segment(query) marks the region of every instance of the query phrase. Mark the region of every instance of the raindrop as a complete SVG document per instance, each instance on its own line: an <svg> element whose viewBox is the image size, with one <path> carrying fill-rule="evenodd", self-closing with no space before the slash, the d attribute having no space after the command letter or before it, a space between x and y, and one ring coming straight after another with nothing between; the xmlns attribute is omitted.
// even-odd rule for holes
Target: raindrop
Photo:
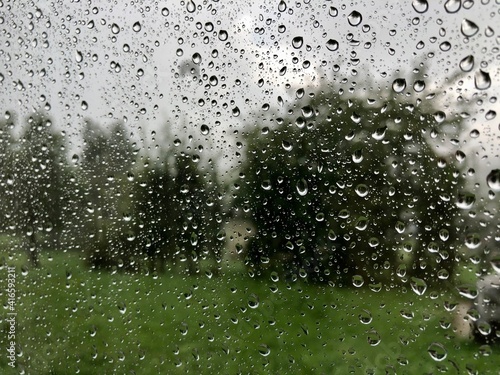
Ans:
<svg viewBox="0 0 500 375"><path fill-rule="evenodd" d="M427 288L427 286L426 282L422 279L414 277L412 277L410 283L412 290L418 295L423 295L425 292Z"/></svg>
<svg viewBox="0 0 500 375"><path fill-rule="evenodd" d="M78 51L76 51L75 54L75 59L77 63L81 63L83 60L83 56L82 52Z"/></svg>
<svg viewBox="0 0 500 375"><path fill-rule="evenodd" d="M355 151L352 156L352 159L354 163L360 163L362 162L364 158L361 149L359 149Z"/></svg>
<svg viewBox="0 0 500 375"><path fill-rule="evenodd" d="M452 46L450 45L452 44L447 41L443 42L439 45L440 50L444 52L446 52L450 50Z"/></svg>
<svg viewBox="0 0 500 375"><path fill-rule="evenodd" d="M369 191L367 186L364 184L358 184L355 189L355 191L359 197L363 197L367 196Z"/></svg>
<svg viewBox="0 0 500 375"><path fill-rule="evenodd" d="M126 304L123 302L119 302L117 306L120 313L123 314L126 312L127 308L126 309Z"/></svg>
<svg viewBox="0 0 500 375"><path fill-rule="evenodd" d="M500 255L496 255L498 256L493 257L490 262L494 271L498 273L500 273Z"/></svg>
<svg viewBox="0 0 500 375"><path fill-rule="evenodd" d="M115 23L113 23L111 27L111 29L112 33L116 35L117 34L120 32L120 27Z"/></svg>
<svg viewBox="0 0 500 375"><path fill-rule="evenodd" d="M218 34L218 37L220 41L226 41L228 38L228 34L226 30L220 30Z"/></svg>
<svg viewBox="0 0 500 375"><path fill-rule="evenodd" d="M360 287L364 284L364 280L362 276L360 275L354 275L352 278L352 282L355 287Z"/></svg>
<svg viewBox="0 0 500 375"><path fill-rule="evenodd" d="M475 85L478 90L484 90L488 89L491 85L491 79L489 73L482 71L484 70L480 70L476 72L475 77Z"/></svg>
<svg viewBox="0 0 500 375"><path fill-rule="evenodd" d="M467 247L468 248L472 250L478 248L481 244L481 238L478 234L474 233L472 234L468 234L465 239L465 244Z"/></svg>
<svg viewBox="0 0 500 375"><path fill-rule="evenodd" d="M292 46L297 49L301 48L303 44L303 37L299 36L297 36L292 39Z"/></svg>
<svg viewBox="0 0 500 375"><path fill-rule="evenodd" d="M201 55L197 52L193 54L192 59L193 63L199 65L201 63L202 59Z"/></svg>
<svg viewBox="0 0 500 375"><path fill-rule="evenodd" d="M86 101L82 101L81 104L81 106L82 110L86 110L88 109L88 105Z"/></svg>
<svg viewBox="0 0 500 375"><path fill-rule="evenodd" d="M429 6L427 0L413 0L412 5L414 9L417 13L425 13L428 9Z"/></svg>
<svg viewBox="0 0 500 375"><path fill-rule="evenodd" d="M135 22L132 27L133 31L135 32L139 32L141 29L142 28L140 23L139 22Z"/></svg>
<svg viewBox="0 0 500 375"><path fill-rule="evenodd" d="M333 39L329 39L326 44L327 49L330 51L336 51L338 49L339 45L337 41Z"/></svg>
<svg viewBox="0 0 500 375"><path fill-rule="evenodd" d="M359 317L360 322L363 324L370 324L372 321L373 320L372 315L368 310L362 310L358 317Z"/></svg>
<svg viewBox="0 0 500 375"><path fill-rule="evenodd" d="M384 126L377 129L376 130L373 134L372 132L372 137L376 140L380 140L384 139L386 133L387 127L388 126Z"/></svg>
<svg viewBox="0 0 500 375"><path fill-rule="evenodd" d="M442 344L435 342L429 346L427 350L432 359L436 361L443 361L447 356L447 351Z"/></svg>
<svg viewBox="0 0 500 375"><path fill-rule="evenodd" d="M251 293L249 297L247 302L249 307L253 309L254 309L258 308L260 303L259 301L259 297L255 294Z"/></svg>
<svg viewBox="0 0 500 375"><path fill-rule="evenodd" d="M208 135L210 131L209 127L207 126L209 125L203 124L202 124L200 128L201 133L204 135Z"/></svg>
<svg viewBox="0 0 500 375"><path fill-rule="evenodd" d="M488 37L490 37L494 35L494 31L489 25L485 30L485 35Z"/></svg>
<svg viewBox="0 0 500 375"><path fill-rule="evenodd" d="M445 4L445 10L449 13L455 13L459 11L461 7L461 0L447 0Z"/></svg>
<svg viewBox="0 0 500 375"><path fill-rule="evenodd" d="M468 55L460 61L459 65L460 69L464 72L469 72L473 69L474 65L474 56L472 55Z"/></svg>
<svg viewBox="0 0 500 375"><path fill-rule="evenodd" d="M379 333L376 330L372 329L373 330L368 331L367 338L368 343L372 346L376 346L381 342L381 338Z"/></svg>
<svg viewBox="0 0 500 375"><path fill-rule="evenodd" d="M329 10L329 15L333 17L336 17L338 14L338 9L335 7L331 6Z"/></svg>
<svg viewBox="0 0 500 375"><path fill-rule="evenodd" d="M500 169L493 169L487 176L487 184L489 188L496 192L500 191Z"/></svg>
<svg viewBox="0 0 500 375"><path fill-rule="evenodd" d="M260 344L258 350L260 355L267 357L271 352L271 351L268 345L264 344Z"/></svg>
<svg viewBox="0 0 500 375"><path fill-rule="evenodd" d="M475 202L475 195L471 193L459 193L455 202L457 207L461 209L468 209L472 208L472 207Z"/></svg>
<svg viewBox="0 0 500 375"><path fill-rule="evenodd" d="M414 83L413 88L415 92L420 92L424 90L425 88L425 82L422 80L416 80Z"/></svg>
<svg viewBox="0 0 500 375"><path fill-rule="evenodd" d="M392 85L393 90L397 93L400 93L404 91L406 87L406 80L403 78L399 78L395 80L394 81Z"/></svg>
<svg viewBox="0 0 500 375"><path fill-rule="evenodd" d="M300 196L304 196L307 195L308 191L308 185L306 180L304 179L300 179L296 184L296 188L298 193Z"/></svg>
<svg viewBox="0 0 500 375"><path fill-rule="evenodd" d="M280 12L284 12L287 8L287 6L285 2L286 1L281 0L278 5L278 9Z"/></svg>
<svg viewBox="0 0 500 375"><path fill-rule="evenodd" d="M471 37L475 35L479 30L479 27L473 22L467 19L463 19L461 26L461 31L463 35L467 37Z"/></svg>
<svg viewBox="0 0 500 375"><path fill-rule="evenodd" d="M357 11L352 11L348 16L348 21L351 26L358 26L362 21L362 15Z"/></svg>
<svg viewBox="0 0 500 375"><path fill-rule="evenodd" d="M168 13L170 13L168 8L164 7L163 9L162 7L161 14L166 17L170 14Z"/></svg>
<svg viewBox="0 0 500 375"><path fill-rule="evenodd" d="M446 120L446 113L442 111L436 111L433 116L437 123L441 123Z"/></svg>
<svg viewBox="0 0 500 375"><path fill-rule="evenodd" d="M234 107L232 110L232 114L234 117L238 117L240 115L240 111L238 107Z"/></svg>
<svg viewBox="0 0 500 375"><path fill-rule="evenodd" d="M399 221L398 221L395 226L396 231L400 234L404 233L406 229L406 225L403 222Z"/></svg>
<svg viewBox="0 0 500 375"><path fill-rule="evenodd" d="M191 13L195 12L196 8L196 7L195 3L191 0L189 0L186 7L188 12Z"/></svg>

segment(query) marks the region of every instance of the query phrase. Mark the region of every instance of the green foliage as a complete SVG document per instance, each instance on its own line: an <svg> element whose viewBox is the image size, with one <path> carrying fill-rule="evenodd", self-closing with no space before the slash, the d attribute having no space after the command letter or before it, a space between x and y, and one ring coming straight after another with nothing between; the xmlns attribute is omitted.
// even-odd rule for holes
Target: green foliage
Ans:
<svg viewBox="0 0 500 375"><path fill-rule="evenodd" d="M465 184L448 150L443 155L437 152L432 139L451 125L460 126L460 120L439 122L442 115L430 102L425 109L415 97L412 105L410 99L388 96L373 100L329 91L318 91L306 97L299 89L294 105L285 116L272 118L269 125L263 124L248 128L246 139L246 158L242 164L236 202L236 215L252 222L257 229L246 250L245 262L252 272L278 271L286 270L292 278L299 276L322 282L331 281L350 282L352 275L360 275L372 283L393 279L397 269L407 268L406 277L427 275L427 279L437 280L437 273L452 275L458 239L454 224L460 215L453 196Z"/></svg>

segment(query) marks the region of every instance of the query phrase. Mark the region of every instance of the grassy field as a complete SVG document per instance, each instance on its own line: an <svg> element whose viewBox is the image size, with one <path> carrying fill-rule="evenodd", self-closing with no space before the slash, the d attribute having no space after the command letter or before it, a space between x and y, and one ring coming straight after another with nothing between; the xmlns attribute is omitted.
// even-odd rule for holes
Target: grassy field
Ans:
<svg viewBox="0 0 500 375"><path fill-rule="evenodd" d="M67 253L44 255L41 269L28 269L22 256L4 257L0 280L5 281L6 265L15 265L17 281L17 319L16 342L20 350L15 370L8 367L7 352L3 348L0 358L0 373L5 374L18 374L24 370L28 374L172 374L181 373L204 374L340 374L399 373L404 374L467 373L494 374L500 372L500 356L498 347L483 347L468 340L458 338L452 323L456 313L445 310L445 302L459 302L458 296L425 294L421 296L402 288L384 288L380 291L308 285L303 283L252 279L242 271L225 264L223 275L216 277L185 277L178 275L132 275L91 271L83 267L78 254ZM2 314L0 346L6 348L8 324ZM429 346L441 360L437 361L430 356ZM1 300L5 305L7 298L3 284Z"/></svg>

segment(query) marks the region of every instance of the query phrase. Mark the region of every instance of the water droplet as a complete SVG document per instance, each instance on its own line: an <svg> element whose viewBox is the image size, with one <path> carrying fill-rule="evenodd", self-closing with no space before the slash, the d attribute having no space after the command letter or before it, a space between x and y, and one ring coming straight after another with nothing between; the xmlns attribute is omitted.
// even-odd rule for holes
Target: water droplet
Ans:
<svg viewBox="0 0 500 375"><path fill-rule="evenodd" d="M373 320L372 315L368 310L362 310L358 317L359 317L360 322L363 324L370 324L372 321Z"/></svg>
<svg viewBox="0 0 500 375"><path fill-rule="evenodd" d="M161 14L166 17L166 16L170 15L168 14L170 13L168 8L164 7L163 9L162 7Z"/></svg>
<svg viewBox="0 0 500 375"><path fill-rule="evenodd" d="M300 179L296 184L296 188L298 193L300 196L304 196L307 195L308 191L308 185L306 180L304 179Z"/></svg>
<svg viewBox="0 0 500 375"><path fill-rule="evenodd" d="M404 233L406 229L406 226L404 222L398 221L395 226L396 231L400 234Z"/></svg>
<svg viewBox="0 0 500 375"><path fill-rule="evenodd" d="M194 53L192 57L192 59L193 63L199 65L201 63L202 59L201 55L198 53Z"/></svg>
<svg viewBox="0 0 500 375"><path fill-rule="evenodd" d="M367 196L369 191L367 185L363 184L358 184L355 189L356 194L360 197L365 197Z"/></svg>
<svg viewBox="0 0 500 375"><path fill-rule="evenodd" d="M413 85L413 88L415 92L420 92L424 90L425 88L425 82L422 80L416 80Z"/></svg>
<svg viewBox="0 0 500 375"><path fill-rule="evenodd" d="M425 13L428 9L429 6L427 0L413 0L412 5L414 9L417 13Z"/></svg>
<svg viewBox="0 0 500 375"><path fill-rule="evenodd" d="M208 125L204 124L202 124L200 128L201 133L204 135L208 135L210 131L210 129Z"/></svg>
<svg viewBox="0 0 500 375"><path fill-rule="evenodd" d="M297 49L301 48L303 44L303 37L301 36L297 36L292 39L292 46Z"/></svg>
<svg viewBox="0 0 500 375"><path fill-rule="evenodd" d="M435 342L429 346L427 350L432 359L436 361L443 361L447 356L447 351L442 344Z"/></svg>
<svg viewBox="0 0 500 375"><path fill-rule="evenodd" d="M133 31L135 32L139 32L141 29L142 28L140 22L139 23L138 21L134 23L132 27Z"/></svg>
<svg viewBox="0 0 500 375"><path fill-rule="evenodd" d="M352 159L354 163L360 163L362 162L364 158L361 149L359 149L355 151L352 156Z"/></svg>
<svg viewBox="0 0 500 375"><path fill-rule="evenodd" d="M123 302L119 302L117 306L119 310L120 313L123 314L126 312L127 308L126 309L126 304Z"/></svg>
<svg viewBox="0 0 500 375"><path fill-rule="evenodd" d="M255 294L251 293L249 297L247 302L249 307L253 309L254 309L258 308L260 303L259 301L259 297Z"/></svg>
<svg viewBox="0 0 500 375"><path fill-rule="evenodd" d="M260 344L258 348L259 354L265 357L267 357L271 352L271 351L268 345L264 344Z"/></svg>
<svg viewBox="0 0 500 375"><path fill-rule="evenodd" d="M114 23L111 25L111 29L112 33L116 35L117 34L120 32L120 27L115 23Z"/></svg>
<svg viewBox="0 0 500 375"><path fill-rule="evenodd" d="M478 90L484 90L488 89L491 85L491 81L489 73L482 71L484 70L480 70L476 72L475 77L475 85Z"/></svg>
<svg viewBox="0 0 500 375"><path fill-rule="evenodd" d="M339 47L339 45L337 41L333 39L329 39L326 44L327 49L330 51L336 51Z"/></svg>
<svg viewBox="0 0 500 375"><path fill-rule="evenodd" d="M209 78L209 82L211 86L217 86L218 82L218 78L216 76L212 76Z"/></svg>
<svg viewBox="0 0 500 375"><path fill-rule="evenodd" d="M455 13L459 11L461 7L461 0L447 0L445 4L445 10L449 13Z"/></svg>
<svg viewBox="0 0 500 375"><path fill-rule="evenodd" d="M373 134L372 132L372 137L376 140L380 140L384 139L386 133L387 127L388 126L384 126L377 129L376 130Z"/></svg>
<svg viewBox="0 0 500 375"><path fill-rule="evenodd" d="M427 286L426 282L422 279L414 277L412 277L410 283L412 290L418 295L423 295L425 292L427 288Z"/></svg>
<svg viewBox="0 0 500 375"><path fill-rule="evenodd" d="M472 55L468 55L460 61L459 66L461 70L465 72L469 72L473 69L474 65L474 56Z"/></svg>
<svg viewBox="0 0 500 375"><path fill-rule="evenodd" d="M348 16L348 21L351 26L358 26L362 21L362 15L357 11L352 11Z"/></svg>
<svg viewBox="0 0 500 375"><path fill-rule="evenodd" d="M446 120L446 113L442 111L436 111L433 116L437 123L441 123Z"/></svg>
<svg viewBox="0 0 500 375"><path fill-rule="evenodd" d="M234 117L238 117L240 115L240 111L238 107L234 107L232 110L232 114Z"/></svg>
<svg viewBox="0 0 500 375"><path fill-rule="evenodd" d="M441 51L446 52L450 50L452 46L448 41L443 41L445 42L440 43L439 47Z"/></svg>
<svg viewBox="0 0 500 375"><path fill-rule="evenodd" d="M475 202L475 195L471 193L459 193L455 202L457 207L461 209L468 209L472 208L472 207Z"/></svg>
<svg viewBox="0 0 500 375"><path fill-rule="evenodd" d="M285 1L281 0L278 5L278 8L279 12L284 12L287 8L287 3L286 5Z"/></svg>
<svg viewBox="0 0 500 375"><path fill-rule="evenodd" d="M500 169L493 169L487 176L486 181L487 179L487 184L491 190L495 191L496 192L500 191Z"/></svg>
<svg viewBox="0 0 500 375"><path fill-rule="evenodd" d="M473 234L468 234L465 239L465 244L467 247L468 248L472 250L478 248L481 244L481 237L476 233L471 233Z"/></svg>
<svg viewBox="0 0 500 375"><path fill-rule="evenodd" d="M333 17L336 17L338 14L338 9L335 7L331 6L329 10L329 15Z"/></svg>
<svg viewBox="0 0 500 375"><path fill-rule="evenodd" d="M361 287L364 283L364 278L360 275L354 275L352 278L352 282L355 287Z"/></svg>
<svg viewBox="0 0 500 375"><path fill-rule="evenodd" d="M226 41L228 38L228 32L225 30L220 30L218 34L218 37L220 41Z"/></svg>
<svg viewBox="0 0 500 375"><path fill-rule="evenodd" d="M381 342L381 338L379 333L376 330L372 329L373 330L368 331L367 338L368 343L372 346L376 346Z"/></svg>
<svg viewBox="0 0 500 375"><path fill-rule="evenodd" d="M471 37L475 35L479 30L479 27L473 22L467 19L463 19L461 26L461 31L463 35L467 37Z"/></svg>
<svg viewBox="0 0 500 375"><path fill-rule="evenodd" d="M191 0L189 0L186 6L187 11L190 13L191 13L195 12L196 8L196 7L195 3Z"/></svg>
<svg viewBox="0 0 500 375"><path fill-rule="evenodd" d="M393 90L397 93L400 93L404 91L406 87L406 80L403 78L399 78L395 80L394 81L392 85Z"/></svg>
<svg viewBox="0 0 500 375"><path fill-rule="evenodd" d="M490 37L494 35L494 31L489 25L485 30L485 35L488 37Z"/></svg>
<svg viewBox="0 0 500 375"><path fill-rule="evenodd" d="M77 63L81 63L83 60L83 56L82 52L78 51L76 51L75 54L75 59Z"/></svg>

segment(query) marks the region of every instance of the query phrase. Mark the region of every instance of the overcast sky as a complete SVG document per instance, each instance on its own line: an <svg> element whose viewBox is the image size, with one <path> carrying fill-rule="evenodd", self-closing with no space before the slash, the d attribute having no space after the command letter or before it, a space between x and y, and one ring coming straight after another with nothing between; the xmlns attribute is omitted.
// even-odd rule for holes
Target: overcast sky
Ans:
<svg viewBox="0 0 500 375"><path fill-rule="evenodd" d="M479 128L481 136L473 140L468 133L461 136L462 147L475 152L475 160L487 159L488 167L498 163L498 118L487 120L484 115L490 110L500 110L495 98L499 90L500 30L496 29L500 19L500 8L495 1L463 1L459 10L452 8L461 1L448 1L448 13L443 1L431 2L427 10L424 2L376 1L306 1L273 1L239 2L230 1L158 2L158 6L145 2L77 2L54 5L44 2L33 6L17 2L0 7L1 106L22 116L43 108L54 118L56 125L65 131L78 151L81 125L86 116L104 124L116 120L125 120L136 137L146 136L161 141L164 128L179 137L193 136L193 146L209 138L217 154L226 155L229 164L236 149L228 135L242 129L242 124L257 121L265 103L279 110L279 96L284 100L283 111L292 106L296 89L302 86L308 93L320 85L330 85L334 89L355 87L356 91L375 98L381 89L390 88L395 77L406 78L406 92L412 92L413 70L419 68L428 71L422 98L434 91L450 117L460 112L459 97L469 100L483 100L469 120L470 128ZM490 75L491 88L478 90L475 86L475 77L481 69ZM460 62L468 55L474 56L474 64L467 73L460 69ZM207 124L211 133L202 135L201 124ZM460 83L448 80L459 73Z"/></svg>

